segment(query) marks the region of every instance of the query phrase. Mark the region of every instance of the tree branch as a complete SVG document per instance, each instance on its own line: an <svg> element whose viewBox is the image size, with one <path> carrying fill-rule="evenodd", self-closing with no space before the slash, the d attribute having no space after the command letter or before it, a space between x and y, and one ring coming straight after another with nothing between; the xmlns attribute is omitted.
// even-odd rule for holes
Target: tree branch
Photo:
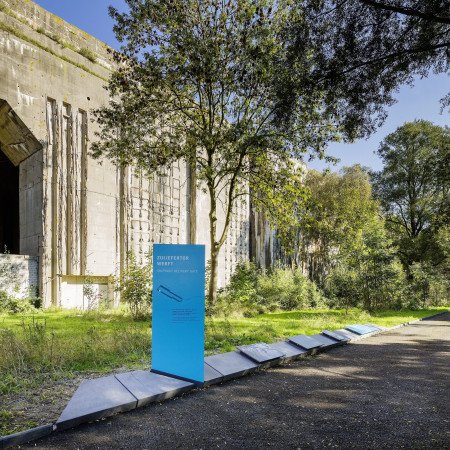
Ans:
<svg viewBox="0 0 450 450"><path fill-rule="evenodd" d="M405 15L416 17L433 22L438 23L446 24L450 24L450 17L444 17L422 12L412 8L393 5L375 1L371 0L360 0L360 2L369 6L373 7L377 9L381 9L396 12Z"/></svg>

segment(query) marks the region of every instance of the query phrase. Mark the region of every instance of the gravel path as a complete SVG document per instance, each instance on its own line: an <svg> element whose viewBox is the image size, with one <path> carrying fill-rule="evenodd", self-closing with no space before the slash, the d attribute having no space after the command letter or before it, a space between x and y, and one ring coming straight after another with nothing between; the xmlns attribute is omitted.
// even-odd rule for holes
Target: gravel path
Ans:
<svg viewBox="0 0 450 450"><path fill-rule="evenodd" d="M449 356L450 350L450 313L436 318L387 332L329 352L223 384L195 392L173 400L140 409L63 433L57 433L24 448L55 449L193 449L234 448L253 449L316 448L361 449L400 448L450 448L449 422L450 410Z"/></svg>

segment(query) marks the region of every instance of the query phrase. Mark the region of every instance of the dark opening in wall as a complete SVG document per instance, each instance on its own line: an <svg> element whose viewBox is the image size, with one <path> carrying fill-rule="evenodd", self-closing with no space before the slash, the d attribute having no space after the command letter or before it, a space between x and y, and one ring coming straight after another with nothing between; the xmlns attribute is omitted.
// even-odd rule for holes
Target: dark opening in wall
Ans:
<svg viewBox="0 0 450 450"><path fill-rule="evenodd" d="M20 254L20 239L19 216L19 168L13 165L0 148L0 253Z"/></svg>

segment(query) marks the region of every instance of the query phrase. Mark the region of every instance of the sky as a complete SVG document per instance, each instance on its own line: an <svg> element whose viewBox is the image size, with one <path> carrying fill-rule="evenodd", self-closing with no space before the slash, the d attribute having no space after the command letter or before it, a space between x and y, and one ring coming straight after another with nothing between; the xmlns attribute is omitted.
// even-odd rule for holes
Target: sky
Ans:
<svg viewBox="0 0 450 450"><path fill-rule="evenodd" d="M336 165L331 166L323 161L314 160L308 163L309 167L319 170L327 168L336 171L343 167L358 164L377 170L382 169L382 162L375 153L381 141L403 123L417 119L429 120L441 126L450 125L448 110L441 114L439 100L444 97L450 89L450 83L449 74L431 75L423 79L417 78L413 87L407 86L401 86L395 96L397 102L387 110L388 116L382 127L367 140L359 140L352 144L338 143L329 144L328 154L339 158L340 162ZM125 0L33 0L38 4L72 24L80 28L114 48L118 48L119 44L116 39L112 30L113 22L108 13L107 9L110 4L122 12L126 7Z"/></svg>

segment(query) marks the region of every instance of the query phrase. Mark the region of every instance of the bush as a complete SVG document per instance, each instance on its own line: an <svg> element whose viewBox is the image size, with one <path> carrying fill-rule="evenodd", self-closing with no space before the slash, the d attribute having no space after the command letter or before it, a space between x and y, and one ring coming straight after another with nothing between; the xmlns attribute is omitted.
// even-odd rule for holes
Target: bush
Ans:
<svg viewBox="0 0 450 450"><path fill-rule="evenodd" d="M258 297L262 299L269 311L276 309L288 310L301 309L322 306L326 303L325 299L316 285L304 276L300 269L276 268L268 275L262 275L258 277L257 289Z"/></svg>
<svg viewBox="0 0 450 450"><path fill-rule="evenodd" d="M239 313L246 316L278 310L289 310L322 306L326 305L326 299L316 285L305 277L299 269L277 268L267 273L257 269L253 263L246 262L238 265L228 285L220 297L216 313L224 313L228 315L232 313Z"/></svg>
<svg viewBox="0 0 450 450"><path fill-rule="evenodd" d="M121 301L125 303L128 307L132 316L136 320L147 318L150 316L152 296L152 268L150 263L144 266L139 266L133 253L128 253L127 264L125 269L116 281L116 291L120 292L121 296Z"/></svg>
<svg viewBox="0 0 450 450"><path fill-rule="evenodd" d="M34 304L39 300L27 298L18 298L12 295L9 295L6 291L0 290L0 312L11 313L15 314L18 313L31 312L35 310Z"/></svg>

